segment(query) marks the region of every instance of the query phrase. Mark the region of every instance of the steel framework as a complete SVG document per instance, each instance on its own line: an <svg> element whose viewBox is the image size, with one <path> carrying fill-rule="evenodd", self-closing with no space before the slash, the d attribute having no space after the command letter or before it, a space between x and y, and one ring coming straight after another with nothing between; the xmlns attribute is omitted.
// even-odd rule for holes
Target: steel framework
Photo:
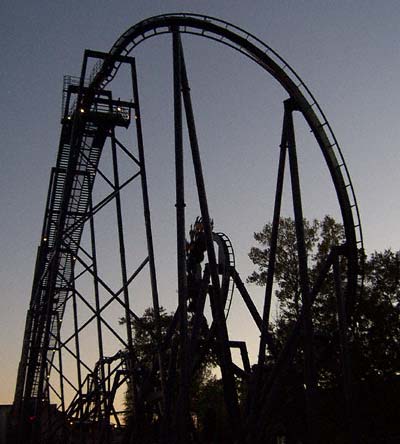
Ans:
<svg viewBox="0 0 400 444"><path fill-rule="evenodd" d="M86 50L80 78L67 78L64 85L62 125L57 162L51 173L42 234L37 256L30 306L28 310L14 403L14 420L18 427L18 442L45 443L127 442L134 443L177 443L200 442L190 416L190 387L192 379L208 350L215 350L221 372L225 403L231 430L230 442L243 443L275 442L274 412L281 401L285 375L300 345L304 351L304 381L307 412L307 442L318 443L316 402L317 380L314 361L312 306L331 269L335 278L342 355L344 396L348 410L348 442L357 442L357 437L351 422L351 371L349 362L347 317L356 293L362 236L357 204L346 165L335 137L321 109L304 83L280 56L257 38L237 27L219 19L191 14L171 14L149 18L132 27L119 38L109 53ZM268 272L263 312L259 313L236 269L232 245L224 234L214 232L210 216L181 37L185 32L221 42L247 56L281 84L289 96L285 101ZM162 34L172 34L176 189L176 229L178 304L173 320L165 332L161 326L159 301L135 59L129 55L141 41ZM333 246L312 287L308 275L302 204L293 117L294 113L302 115L313 133L323 155L336 191L345 230L344 245ZM302 311L285 346L277 357L269 325L286 158L288 158L296 230ZM155 345L151 365L145 370L138 359L132 331L133 323L142 321L131 308L131 283L148 268L155 329L150 334ZM121 193L140 179L147 253L132 271L127 267L124 222ZM116 291L99 273L97 260L96 215L114 203L121 284ZM226 321L234 284L260 332L258 363L251 368L245 342L230 340ZM186 236L183 154L183 118L187 125L201 215L192 239L194 249L200 249L200 258L189 251ZM133 101L116 100L106 87L124 64L130 68ZM95 328L98 359L94 367L86 364L80 335L92 324ZM120 306L125 321L123 333L107 321L103 313L112 304ZM135 124L137 155L117 137L117 131L130 125ZM118 410L116 396L123 386L131 400L130 410L124 418ZM111 146L111 173L103 172L99 166L106 142ZM108 185L110 192L97 202L94 196L95 177ZM79 290L76 284L83 276L92 278L90 297ZM118 156L122 153L129 164L131 174L122 181ZM104 343L106 335L112 336L117 344L114 354L106 357ZM65 355L71 356L75 367L73 379L64 368ZM207 296L211 305L212 321L208 327L203 315ZM62 325L67 313L71 314L72 332L66 336ZM265 372L267 351L277 359L274 369ZM233 362L231 348L239 348L242 358L241 366ZM238 379L246 389L247 402L239 401ZM88 229L89 248L82 246L83 227ZM87 79L88 62L98 60L93 74ZM84 322L79 318L82 304L91 313ZM339 268L339 260L346 265L345 279ZM51 375L57 375L58 383L52 382ZM74 394L67 403L67 391ZM206 252L207 264L201 264ZM57 410L51 401L57 398Z"/></svg>

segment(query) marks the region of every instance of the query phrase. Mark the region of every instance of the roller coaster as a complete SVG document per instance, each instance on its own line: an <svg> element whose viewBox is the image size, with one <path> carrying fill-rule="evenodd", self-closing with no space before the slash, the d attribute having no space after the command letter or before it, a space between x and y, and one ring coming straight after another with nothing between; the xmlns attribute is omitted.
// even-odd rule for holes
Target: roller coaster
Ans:
<svg viewBox="0 0 400 444"><path fill-rule="evenodd" d="M123 33L108 53L85 50L80 77L66 77L64 82L60 140L56 165L52 170L24 335L13 408L13 442L37 444L64 443L206 443L196 429L195 420L190 413L190 385L210 349L215 352L220 370L230 434L226 443L279 443L275 414L284 394L284 377L300 347L304 353L304 391L306 410L307 436L303 442L319 443L315 408L317 381L314 366L312 305L331 270L335 277L343 368L343 396L349 412L349 431L351 427L351 372L348 363L348 319L353 301L357 294L362 235L358 208L350 177L338 143L324 114L308 88L295 72L274 50L252 35L234 25L212 17L184 13L155 16L142 21ZM259 312L237 270L232 244L225 234L214 231L209 209L182 40L185 34L216 41L244 55L276 80L286 92L267 275L263 312ZM162 329L151 216L134 48L146 40L166 36L172 38L176 196L176 243L178 296L177 307L168 328ZM336 193L345 233L345 243L332 247L312 289L308 273L300 184L293 117L295 113L303 117L318 144ZM270 316L283 185L288 158L297 243L302 308L293 330L271 369L267 364L267 356L277 352L270 330ZM128 268L126 259L127 249L121 195L127 187L139 181L147 253L134 270ZM95 226L97 216L112 204L115 208L119 268L122 284L116 291L101 275L98 268L98 249ZM144 365L138 356L132 329L143 321L132 308L131 286L144 270L148 271L154 327L149 333L153 346L151 360ZM251 366L245 341L232 341L226 321L233 295L242 298L259 332L259 360ZM186 122L201 216L194 224L187 240L183 159L183 118ZM123 67L129 70L133 96L127 100L116 99L109 87ZM83 334L92 327L97 357L94 364L87 363ZM117 306L124 321L122 326L114 327L103 314L111 306ZM127 147L118 133L131 127L135 129L137 152ZM105 172L100 166L106 144L110 145L110 173ZM127 177L121 177L119 160L121 153L133 172ZM131 401L128 411L122 412L118 394L122 390ZM95 184L101 179L110 191L98 200ZM84 278L91 281L90 297L81 291L78 284ZM112 337L115 347L112 355L105 351L106 337ZM239 348L242 362L234 362L231 351ZM211 318L205 319L206 306L210 306ZM339 260L345 267L345 275L339 271ZM348 442L356 442L350 430ZM82 305L89 316L81 317ZM239 396L239 386L245 397Z"/></svg>

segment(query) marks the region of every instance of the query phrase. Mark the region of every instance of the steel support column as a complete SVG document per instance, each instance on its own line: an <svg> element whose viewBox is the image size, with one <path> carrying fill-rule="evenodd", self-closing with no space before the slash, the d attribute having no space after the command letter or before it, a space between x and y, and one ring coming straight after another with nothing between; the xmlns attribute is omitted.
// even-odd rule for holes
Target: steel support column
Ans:
<svg viewBox="0 0 400 444"><path fill-rule="evenodd" d="M268 262L268 267L266 284L261 333L260 343L259 347L258 364L260 368L264 365L265 359L266 338L268 334L271 303L273 285L275 270L279 223L280 219L284 177L287 147L287 134L288 118L287 113L285 110L284 115L280 151L277 180L272 228L271 232L270 247Z"/></svg>
<svg viewBox="0 0 400 444"><path fill-rule="evenodd" d="M128 370L133 373L135 363L136 359L134 355L132 323L130 306L129 293L128 287L129 283L127 271L125 245L121 199L120 192L118 191L115 196L117 223L121 271L122 285L124 301L127 340L128 356L127 362L128 364ZM130 390L134 408L133 427L133 432L131 436L131 442L138 436L141 422L140 419L142 412L141 406L139 405L137 393L136 385L132 377L131 384L127 387ZM119 171L118 165L117 148L114 127L110 132L113 169L114 188L120 191Z"/></svg>
<svg viewBox="0 0 400 444"><path fill-rule="evenodd" d="M212 291L209 298L212 299L213 314L217 327L217 336L219 345L221 373L223 378L224 392L228 412L231 422L233 434L236 438L240 439L241 425L239 407L233 371L232 358L229 344L229 340L222 303L220 292L220 286L211 223L209 213L199 148L197 137L194 117L190 94L190 89L185 64L184 56L181 44L179 39L181 51L182 91L185 108L187 124L194 168L199 202L206 240L207 246L207 252L210 270L212 286Z"/></svg>
<svg viewBox="0 0 400 444"><path fill-rule="evenodd" d="M144 216L146 235L151 287L152 293L153 311L156 333L157 349L161 388L163 409L165 410L166 406L165 397L165 360L161 349L162 341L162 336L160 316L160 308L157 281L154 252L151 217L148 190L144 150L143 135L141 122L141 118L137 80L135 61L133 59L130 65L131 69L131 77L134 102L134 106L139 159L140 165L142 193ZM166 417L170 415L166 412L164 412Z"/></svg>
<svg viewBox="0 0 400 444"><path fill-rule="evenodd" d="M102 327L101 323L100 308L99 280L98 279L97 256L96 241L94 219L95 218L91 217L89 222L90 228L91 250L93 273L93 282L95 302L95 309L96 323L98 342L99 361L101 366L100 370L100 374L102 379L104 378L104 369L103 362L104 358L103 341ZM90 201L90 212L92 209L92 204ZM74 294L76 295L76 291Z"/></svg>
<svg viewBox="0 0 400 444"><path fill-rule="evenodd" d="M313 346L313 330L311 304L311 298L309 286L308 268L307 261L307 252L305 242L304 225L300 185L296 148L295 136L293 118L293 113L295 110L295 105L292 99L288 99L285 103L285 113L287 113L287 143L288 149L292 191L294 213L297 243L299 273L300 287L302 298L303 326L302 334L305 357L305 385L308 415L309 440L310 444L315 442L314 432L315 410L316 381Z"/></svg>
<svg viewBox="0 0 400 444"><path fill-rule="evenodd" d="M122 214L122 210L120 192L115 195L116 210L120 257L121 269L122 284L124 299L127 339L129 351L132 354L133 344L133 340L132 323L130 313L130 306L128 284L128 280L126 260L125 244L124 235ZM110 134L111 138L112 157L113 163L114 187L118 190L120 189L117 153L114 130L112 129Z"/></svg>
<svg viewBox="0 0 400 444"><path fill-rule="evenodd" d="M346 246L336 247L334 248L333 271L336 297L337 301L338 318L340 341L340 348L342 369L343 387L345 406L345 419L346 431L349 441L353 444L358 444L358 431L354 419L353 399L352 392L351 355L349 345L349 339L346 308L346 303L342 288L342 283L340 267L340 254L345 252Z"/></svg>
<svg viewBox="0 0 400 444"><path fill-rule="evenodd" d="M179 30L174 28L173 35L173 71L174 93L174 121L175 143L175 163L176 185L176 212L178 287L180 318L180 351L181 355L180 366L181 371L180 378L180 384L178 402L178 421L179 421L177 441L180 444L188 443L189 387L188 361L187 314L187 305L188 295L187 291L186 258L185 205L184 182L184 174L182 120L182 106L181 91L182 87L181 68L181 51Z"/></svg>
<svg viewBox="0 0 400 444"><path fill-rule="evenodd" d="M73 313L73 320L75 340L75 350L77 358L76 361L76 365L78 388L78 393L79 399L78 403L79 413L79 417L83 417L82 394L82 377L81 362L80 353L79 334L78 329L79 327L78 318L77 301L75 287L75 279L73 274L72 283L72 291ZM80 423L79 428L79 444L83 444L83 433L82 426Z"/></svg>

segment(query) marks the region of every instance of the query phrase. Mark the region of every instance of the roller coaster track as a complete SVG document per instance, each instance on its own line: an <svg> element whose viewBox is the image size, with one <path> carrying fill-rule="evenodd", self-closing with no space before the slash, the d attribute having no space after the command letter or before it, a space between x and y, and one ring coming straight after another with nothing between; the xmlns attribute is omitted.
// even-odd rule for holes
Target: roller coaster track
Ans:
<svg viewBox="0 0 400 444"><path fill-rule="evenodd" d="M291 67L271 48L254 36L240 28L222 20L206 16L182 13L156 16L142 21L126 31L96 66L86 84L82 75L78 84L70 86L77 95L76 101L70 103L68 97L63 97L63 111L62 126L56 167L52 170L41 241L39 246L30 306L27 318L21 362L17 379L15 402L17 406L24 401L35 403L37 410L40 403L49 399L49 387L45 384L51 372L57 343L61 349L60 328L66 305L73 289L75 261L78 256L84 224L90 219L89 213L93 212L91 195L101 156L105 140L116 126L128 127L131 107L140 116L138 106L135 102L122 111L112 100L110 92L105 89L115 77L121 65L141 42L153 37L172 33L174 41L174 63L179 59L184 66L183 52L178 35L187 34L207 38L225 45L248 57L276 79L289 95L285 105L284 129L286 149L290 147L290 130L285 125L294 111L302 113L322 152L335 188L342 216L345 233L345 255L347 259L347 294L349 298L356 294L360 260L359 252L363 250L363 239L358 207L351 179L340 148L331 128L321 108L308 88ZM220 351L223 379L228 381L224 394L233 394L229 402L232 425L235 421L237 401L225 321L231 307L235 275L240 286L244 287L235 269L235 259L231 242L223 233L211 233L209 216L199 201L209 244L214 240L221 250L219 263L212 264L213 247L207 246L211 281L208 291L223 294L225 299L220 308L214 300L213 313ZM184 67L179 74L181 90L175 86L175 95L183 94L192 150L195 136L194 122L189 125L190 96ZM261 339L269 332L265 330L266 315L259 315L246 290L242 288L241 292L261 332ZM282 370L294 352L298 339L293 339L282 361ZM77 410L81 400L75 396L71 410ZM240 341L235 344L244 352L245 346ZM104 362L104 356L95 372L101 373L101 366ZM143 160L139 174L145 177ZM119 193L117 186L109 201ZM151 263L149 246L149 256L142 264ZM244 373L250 372L250 365L246 364ZM178 236L183 246L185 241L182 234ZM202 168L195 165L196 175ZM174 64L174 75L178 71ZM185 254L181 248L181 258ZM218 271L217 266L225 268Z"/></svg>
<svg viewBox="0 0 400 444"><path fill-rule="evenodd" d="M234 250L231 242L227 235L221 232L216 232L218 233L213 233L214 241L218 244L221 249L221 253L219 256L219 265L224 267L223 273L223 278L226 282L222 282L221 288L225 288L225 292L226 298L224 305L225 318L228 318L230 310L232 304L232 300L235 287L233 279L231 276L230 270L235 269L235 259Z"/></svg>
<svg viewBox="0 0 400 444"><path fill-rule="evenodd" d="M334 181L338 195L344 219L346 235L353 239L348 240L356 244L358 249L363 250L363 240L359 209L348 169L338 142L326 117L320 106L308 87L290 65L274 50L258 38L239 27L220 19L197 14L183 13L179 14L166 14L152 17L136 24L123 33L110 50L110 56L128 55L143 41L155 36L170 33L173 28L177 28L180 32L204 37L224 44L238 51L258 64L279 81L279 82L296 101L301 111L304 115L320 145ZM96 71L92 73L92 86L97 87L105 87L115 76L121 64L105 62L102 66L96 66ZM348 231L354 229L354 235Z"/></svg>

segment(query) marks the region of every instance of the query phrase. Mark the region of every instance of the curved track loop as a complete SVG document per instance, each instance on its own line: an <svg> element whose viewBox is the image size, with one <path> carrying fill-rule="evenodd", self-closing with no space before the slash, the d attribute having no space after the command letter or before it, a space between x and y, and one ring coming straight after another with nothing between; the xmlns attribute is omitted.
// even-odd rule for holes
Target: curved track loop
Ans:
<svg viewBox="0 0 400 444"><path fill-rule="evenodd" d="M222 280L221 287L224 291L222 292L224 299L224 308L225 318L228 318L232 302L233 293L235 288L235 284L231 275L231 270L235 268L235 257L233 247L231 242L227 235L221 232L214 233L213 232L213 237L219 248L218 254L219 258L218 262L219 266L223 268L220 272L222 275Z"/></svg>
<svg viewBox="0 0 400 444"><path fill-rule="evenodd" d="M256 37L240 28L225 21L204 15L180 13L155 16L140 22L127 30L116 42L110 50L110 56L127 55L141 42L151 37L169 33L174 29L180 32L208 38L222 43L240 52L248 57L263 68L279 82L295 102L297 107L308 123L321 149L334 183L342 215L348 249L349 269L348 289L350 294L354 293L358 268L358 251L363 250L363 239L358 206L350 176L340 148L336 138L321 108L306 85L288 63L271 48ZM106 61L92 73L90 85L94 88L104 88L115 76L118 71L120 64Z"/></svg>

